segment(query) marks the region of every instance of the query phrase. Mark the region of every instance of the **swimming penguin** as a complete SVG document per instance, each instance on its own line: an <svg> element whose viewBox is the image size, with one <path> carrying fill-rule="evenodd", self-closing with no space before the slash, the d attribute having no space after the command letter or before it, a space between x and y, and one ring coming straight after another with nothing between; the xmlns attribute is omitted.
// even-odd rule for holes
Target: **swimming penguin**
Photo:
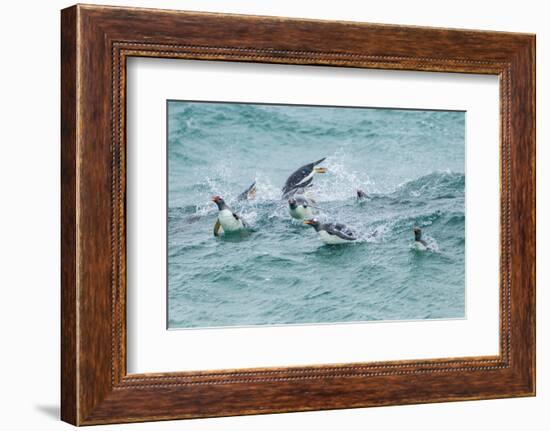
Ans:
<svg viewBox="0 0 550 431"><path fill-rule="evenodd" d="M357 200L360 201L368 198L368 196L363 190L359 189L357 189Z"/></svg>
<svg viewBox="0 0 550 431"><path fill-rule="evenodd" d="M214 235L219 237L220 233L220 227L226 233L236 232L245 229L247 226L243 219L238 215L234 213L220 196L214 196L210 199L218 206L219 211L218 216L216 222L214 226Z"/></svg>
<svg viewBox="0 0 550 431"><path fill-rule="evenodd" d="M323 173L327 172L327 168L315 166L326 160L323 158L319 160L305 165L296 170L291 176L289 176L282 190L284 199L291 197L296 193L302 191L311 184L315 173Z"/></svg>
<svg viewBox="0 0 550 431"><path fill-rule="evenodd" d="M420 228L418 227L414 227L413 229L415 240L413 246L416 250L423 251L425 251L429 249L429 247L427 243L423 238L422 240L422 232Z"/></svg>
<svg viewBox="0 0 550 431"><path fill-rule="evenodd" d="M308 201L304 196L300 195L296 195L288 200L289 208L289 214L294 218L300 220L309 219L313 219L313 212L311 207Z"/></svg>
<svg viewBox="0 0 550 431"><path fill-rule="evenodd" d="M357 199L358 201L369 198L368 197L367 194L362 190L361 189L357 189Z"/></svg>
<svg viewBox="0 0 550 431"><path fill-rule="evenodd" d="M256 197L256 182L254 181L249 187L238 196L238 200L240 201L249 200L254 200Z"/></svg>
<svg viewBox="0 0 550 431"><path fill-rule="evenodd" d="M335 223L321 223L315 219L304 220L304 224L312 225L318 233L321 239L324 242L331 245L349 243L357 240L357 236L350 228L343 224Z"/></svg>

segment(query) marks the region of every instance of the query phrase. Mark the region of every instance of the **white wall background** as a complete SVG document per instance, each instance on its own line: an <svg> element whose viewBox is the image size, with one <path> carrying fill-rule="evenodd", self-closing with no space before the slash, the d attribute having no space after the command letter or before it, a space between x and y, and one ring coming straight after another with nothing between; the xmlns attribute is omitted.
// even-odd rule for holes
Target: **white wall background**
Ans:
<svg viewBox="0 0 550 431"><path fill-rule="evenodd" d="M59 91L59 10L72 3L58 0L40 1L3 2L0 22L2 61L0 68L0 289L0 324L2 340L0 359L0 428L10 430L26 429L53 430L71 429L58 420L59 400L59 218ZM527 32L537 33L538 240L538 396L533 398L317 412L98 427L94 429L173 430L212 430L347 429L460 430L488 427L502 431L520 429L543 430L550 424L550 334L548 312L550 299L544 288L549 282L550 273L543 265L550 260L550 229L544 221L550 219L550 194L544 187L550 185L550 151L547 145L550 131L547 120L550 116L550 30L546 2L537 0L495 1L463 0L459 2L390 0L371 2L352 0L327 1L273 0L157 0L104 1L100 3L136 6L388 23Z"/></svg>

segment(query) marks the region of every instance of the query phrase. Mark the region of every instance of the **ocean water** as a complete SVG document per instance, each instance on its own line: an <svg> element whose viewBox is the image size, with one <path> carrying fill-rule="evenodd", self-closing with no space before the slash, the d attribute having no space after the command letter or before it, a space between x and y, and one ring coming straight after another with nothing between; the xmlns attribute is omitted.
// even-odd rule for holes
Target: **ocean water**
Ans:
<svg viewBox="0 0 550 431"><path fill-rule="evenodd" d="M168 101L168 328L177 328L352 322L364 321L463 318L465 314L465 157L465 113L461 112ZM319 220L346 223L358 233L359 241L333 247L322 243L314 229L290 218L280 190L286 179L298 167L324 157L328 173L315 175L310 194L316 197ZM217 215L217 206L209 200L212 195L221 195L231 207L247 221L251 228L245 235L213 237L213 228ZM413 247L413 226L420 226L432 250L420 252ZM257 185L257 199L240 203L236 197L254 181ZM357 203L356 188L364 190L369 196L365 202Z"/></svg>

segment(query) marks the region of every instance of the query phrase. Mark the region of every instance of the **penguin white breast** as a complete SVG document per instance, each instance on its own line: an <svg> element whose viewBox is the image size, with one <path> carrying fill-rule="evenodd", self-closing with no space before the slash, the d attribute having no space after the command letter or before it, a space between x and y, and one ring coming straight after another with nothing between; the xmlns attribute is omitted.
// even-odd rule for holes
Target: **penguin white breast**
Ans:
<svg viewBox="0 0 550 431"><path fill-rule="evenodd" d="M232 212L226 209L219 211L218 219L221 225L225 232L237 231L238 230L243 229L243 224L241 220L238 220L234 217Z"/></svg>
<svg viewBox="0 0 550 431"><path fill-rule="evenodd" d="M339 237L336 235L332 235L327 232L323 230L320 230L319 233L321 240L327 244L333 245L338 244L342 244L351 242L353 241L343 239Z"/></svg>
<svg viewBox="0 0 550 431"><path fill-rule="evenodd" d="M422 243L418 241L415 241L413 246L416 250L421 251L426 251L427 249L427 247Z"/></svg>
<svg viewBox="0 0 550 431"><path fill-rule="evenodd" d="M289 212L292 217L300 220L309 219L313 218L313 213L310 207L304 207L300 205L293 209L289 208Z"/></svg>

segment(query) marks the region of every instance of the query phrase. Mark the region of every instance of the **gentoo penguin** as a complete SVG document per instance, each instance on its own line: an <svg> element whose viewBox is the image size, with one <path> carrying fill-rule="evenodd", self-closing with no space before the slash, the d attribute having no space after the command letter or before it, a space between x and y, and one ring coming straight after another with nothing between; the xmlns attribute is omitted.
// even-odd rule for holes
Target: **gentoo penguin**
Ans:
<svg viewBox="0 0 550 431"><path fill-rule="evenodd" d="M256 198L256 185L255 187L256 182L254 181L249 187L238 196L238 200L241 201L248 200L252 200Z"/></svg>
<svg viewBox="0 0 550 431"><path fill-rule="evenodd" d="M315 219L304 220L304 224L310 225L315 228L323 242L331 245L349 243L357 240L357 236L350 228L345 225L337 223L321 223Z"/></svg>
<svg viewBox="0 0 550 431"><path fill-rule="evenodd" d="M220 233L220 226L225 233L237 232L246 228L246 224L242 218L232 211L222 198L219 196L214 196L210 199L218 206L219 211L218 216L216 222L214 226L214 235L219 237Z"/></svg>
<svg viewBox="0 0 550 431"><path fill-rule="evenodd" d="M427 243L423 238L422 240L422 232L420 228L419 227L415 227L413 228L414 236L415 240L413 246L416 250L423 251L425 251L429 249L429 247Z"/></svg>
<svg viewBox="0 0 550 431"><path fill-rule="evenodd" d="M360 201L368 198L368 196L363 190L359 189L357 189L357 200Z"/></svg>
<svg viewBox="0 0 550 431"><path fill-rule="evenodd" d="M289 208L289 214L294 218L300 220L309 219L313 219L313 212L311 207L308 201L304 196L300 195L295 195L288 200Z"/></svg>
<svg viewBox="0 0 550 431"><path fill-rule="evenodd" d="M291 176L289 176L282 190L284 199L291 197L296 193L302 191L311 184L315 173L323 173L327 172L327 168L315 166L326 160L323 158L319 160L305 165L296 170Z"/></svg>

